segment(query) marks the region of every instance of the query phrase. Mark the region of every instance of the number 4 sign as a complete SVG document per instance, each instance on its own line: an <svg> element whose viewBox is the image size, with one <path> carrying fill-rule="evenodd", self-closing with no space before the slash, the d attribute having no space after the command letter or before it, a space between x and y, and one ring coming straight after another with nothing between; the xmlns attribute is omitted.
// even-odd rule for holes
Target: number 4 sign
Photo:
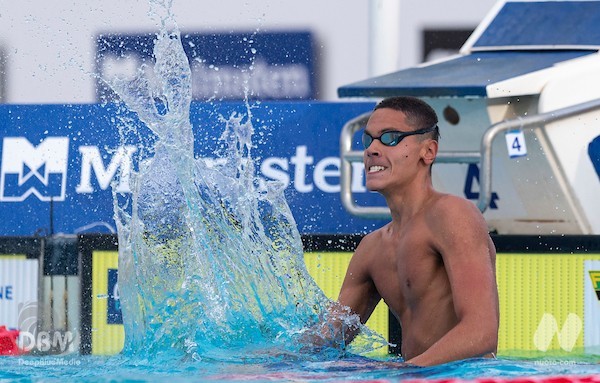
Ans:
<svg viewBox="0 0 600 383"><path fill-rule="evenodd" d="M523 131L520 130L516 131L510 131L506 133L505 138L506 136L506 141L508 152L510 158L525 156L527 155L527 151L526 144L524 136Z"/></svg>

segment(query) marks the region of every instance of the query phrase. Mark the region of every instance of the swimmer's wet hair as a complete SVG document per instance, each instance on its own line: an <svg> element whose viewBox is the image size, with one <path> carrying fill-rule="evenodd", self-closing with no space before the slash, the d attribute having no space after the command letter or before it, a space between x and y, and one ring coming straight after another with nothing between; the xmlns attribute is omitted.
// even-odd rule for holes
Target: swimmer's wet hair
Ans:
<svg viewBox="0 0 600 383"><path fill-rule="evenodd" d="M380 109L386 108L396 110L404 113L406 117L406 122L416 130L429 128L436 125L436 129L432 132L426 135L427 136L437 141L439 140L439 129L437 128L438 118L433 108L425 102L415 97L403 96L397 96L384 99L375 106L374 111Z"/></svg>

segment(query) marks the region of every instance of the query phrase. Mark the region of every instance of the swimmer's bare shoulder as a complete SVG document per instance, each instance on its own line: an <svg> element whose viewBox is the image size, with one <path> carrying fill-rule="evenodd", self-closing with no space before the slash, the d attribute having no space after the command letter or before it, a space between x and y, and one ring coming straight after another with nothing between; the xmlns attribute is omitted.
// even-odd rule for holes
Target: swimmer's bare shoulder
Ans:
<svg viewBox="0 0 600 383"><path fill-rule="evenodd" d="M461 197L449 194L440 193L430 206L425 218L428 226L435 235L431 238L434 246L443 258L460 256L460 258L467 258L476 257L480 254L488 254L493 262L495 258L495 248L489 234L487 223L482 214L474 203Z"/></svg>
<svg viewBox="0 0 600 383"><path fill-rule="evenodd" d="M388 229L391 224L391 222L365 235L360 242L359 246L356 250L360 251L359 247L371 248L376 246L382 239L384 234Z"/></svg>
<svg viewBox="0 0 600 383"><path fill-rule="evenodd" d="M470 201L458 196L450 194L437 193L428 210L427 219L429 224L433 225L439 230L445 231L449 230L456 232L459 226L465 228L477 228L479 234L483 234L487 235L487 225L483 216L475 204Z"/></svg>

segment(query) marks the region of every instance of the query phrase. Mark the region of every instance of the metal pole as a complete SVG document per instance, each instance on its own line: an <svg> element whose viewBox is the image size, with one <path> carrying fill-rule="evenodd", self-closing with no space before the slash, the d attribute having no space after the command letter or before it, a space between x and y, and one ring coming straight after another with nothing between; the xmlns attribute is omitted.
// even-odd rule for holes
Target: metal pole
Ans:
<svg viewBox="0 0 600 383"><path fill-rule="evenodd" d="M499 134L508 130L533 127L577 115L596 109L600 108L600 98L587 102L531 116L517 118L500 122L489 127L483 135L480 148L481 154L480 179L480 193L477 205L480 211L484 212L489 205L492 193L492 146L494 138Z"/></svg>
<svg viewBox="0 0 600 383"><path fill-rule="evenodd" d="M369 77L373 77L397 70L402 36L400 32L400 6L401 0L370 0L369 5L369 30L370 34L369 57Z"/></svg>
<svg viewBox="0 0 600 383"><path fill-rule="evenodd" d="M369 218L386 218L390 217L390 210L386 207L365 207L357 206L353 199L351 187L352 173L351 162L362 162L363 158L363 151L356 151L352 150L352 142L355 133L366 125L366 124L372 112L368 112L357 117L347 122L343 128L340 138L341 168L340 171L340 182L341 190L340 195L342 204L348 212L354 215Z"/></svg>

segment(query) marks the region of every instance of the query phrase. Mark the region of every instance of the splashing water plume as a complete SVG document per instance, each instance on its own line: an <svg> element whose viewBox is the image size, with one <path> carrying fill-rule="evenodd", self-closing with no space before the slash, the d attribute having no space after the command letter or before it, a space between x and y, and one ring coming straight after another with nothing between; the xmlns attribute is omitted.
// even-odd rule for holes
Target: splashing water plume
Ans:
<svg viewBox="0 0 600 383"><path fill-rule="evenodd" d="M226 148L217 162L194 158L192 126L190 122L191 72L176 25L169 11L161 23L162 27L156 39L154 50L155 63L153 76L146 76L147 68L141 69L133 81L115 80L110 85L122 100L157 137L152 158L144 160L131 180L132 195L125 200L115 194L115 212L119 236L119 281L126 338L124 352L148 356L160 353L226 360L247 359L273 354L300 355L300 338L312 332L317 335L327 332L325 324L332 305L305 270L301 239L279 183L259 182L251 155L253 126L250 106L247 116L233 115L226 121L221 140ZM362 352L381 346L386 342L361 326L357 316L347 313L341 316L344 327L350 330L361 328L363 334L351 351ZM343 333L334 340L343 344Z"/></svg>

